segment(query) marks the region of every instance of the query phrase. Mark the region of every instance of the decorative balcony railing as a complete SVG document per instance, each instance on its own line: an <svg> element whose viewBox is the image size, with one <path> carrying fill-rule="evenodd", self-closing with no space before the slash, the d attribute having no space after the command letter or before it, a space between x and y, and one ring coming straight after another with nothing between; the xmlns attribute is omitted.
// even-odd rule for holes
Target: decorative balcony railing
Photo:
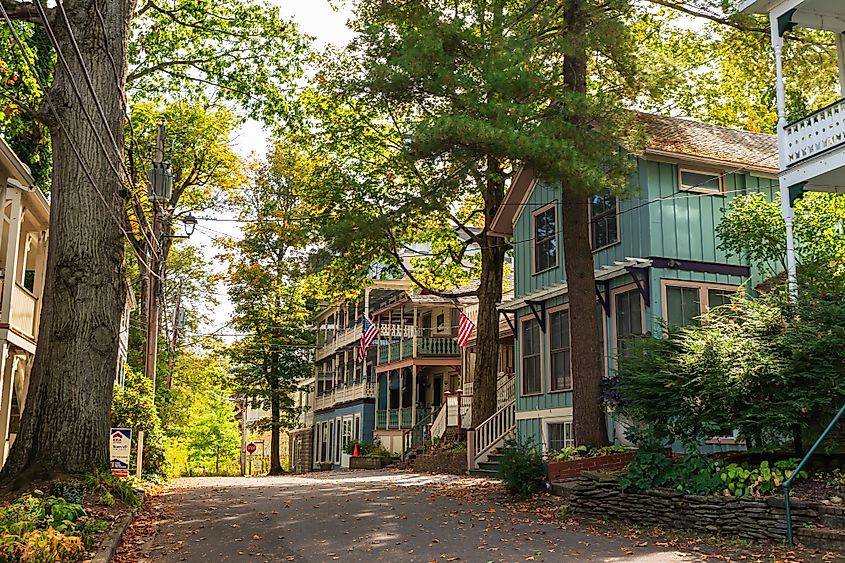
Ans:
<svg viewBox="0 0 845 563"><path fill-rule="evenodd" d="M370 382L360 382L350 385L346 385L335 387L329 393L318 394L315 400L315 410L321 410L333 407L334 405L353 401L366 398L374 398L376 393L376 387L374 383Z"/></svg>
<svg viewBox="0 0 845 563"><path fill-rule="evenodd" d="M460 348L455 339L447 337L416 337L417 347L417 357L426 356L426 357L439 356L456 356L460 354ZM379 347L379 363L383 364L391 362L414 357L414 339L411 338L401 341L384 344Z"/></svg>
<svg viewBox="0 0 845 563"><path fill-rule="evenodd" d="M845 143L845 98L844 98L801 119L784 127L787 166L791 166L821 154L828 150Z"/></svg>
<svg viewBox="0 0 845 563"><path fill-rule="evenodd" d="M38 299L28 290L19 284L16 283L12 291L11 306L11 325L29 337L33 339L37 336Z"/></svg>
<svg viewBox="0 0 845 563"><path fill-rule="evenodd" d="M416 422L414 418L413 408L409 407L386 410L379 410L376 414L376 424L378 429L410 429L425 418L431 415L432 411L428 408L420 407L416 408Z"/></svg>

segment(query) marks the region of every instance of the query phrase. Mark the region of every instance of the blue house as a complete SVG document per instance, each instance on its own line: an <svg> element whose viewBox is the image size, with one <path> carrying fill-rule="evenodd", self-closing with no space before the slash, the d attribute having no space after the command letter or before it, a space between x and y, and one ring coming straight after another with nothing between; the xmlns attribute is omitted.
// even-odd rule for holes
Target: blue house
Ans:
<svg viewBox="0 0 845 563"><path fill-rule="evenodd" d="M638 158L631 197L621 199L609 193L589 197L590 233L594 253L598 325L595 330L600 344L603 377L613 373L616 354L630 335L660 334L663 321L683 326L707 309L723 303L741 285L763 281L743 257L728 257L720 248L715 230L732 198L757 191L772 197L778 191L777 137L711 126L684 119L642 114L640 118L651 140ZM567 288L560 225L566 220L559 186L535 176L527 166L515 176L491 230L512 241L514 257L514 299L499 307L514 325L516 382L515 427L520 437L530 439L547 451L573 445L573 387L579 385L579 375L571 371ZM623 438L621 425L608 416L608 438L619 443ZM712 438L714 447L733 443L733 436Z"/></svg>

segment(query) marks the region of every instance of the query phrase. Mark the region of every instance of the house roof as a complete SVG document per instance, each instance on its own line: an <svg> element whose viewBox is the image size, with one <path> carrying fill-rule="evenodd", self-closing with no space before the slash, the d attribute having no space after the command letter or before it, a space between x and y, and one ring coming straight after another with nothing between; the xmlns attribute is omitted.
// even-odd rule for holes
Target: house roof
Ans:
<svg viewBox="0 0 845 563"><path fill-rule="evenodd" d="M689 119L638 113L638 119L645 129L649 141L643 152L646 157L667 158L717 167L776 175L779 169L777 139L775 135L756 133L706 124ZM512 179L511 184L490 227L490 234L497 236L510 236L513 232L513 226L536 180L536 174L528 166L523 166Z"/></svg>

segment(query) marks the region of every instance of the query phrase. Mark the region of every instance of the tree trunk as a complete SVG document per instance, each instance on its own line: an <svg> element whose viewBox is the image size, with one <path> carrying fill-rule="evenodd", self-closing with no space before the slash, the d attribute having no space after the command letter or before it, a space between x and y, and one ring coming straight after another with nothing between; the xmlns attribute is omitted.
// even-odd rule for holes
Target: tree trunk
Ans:
<svg viewBox="0 0 845 563"><path fill-rule="evenodd" d="M472 411L472 425L477 426L496 412L496 398L499 344L499 317L497 306L502 297L503 271L505 252L504 239L483 234L480 242L481 262L481 270L478 293L478 316L476 324L477 338L477 352L473 386ZM485 226L490 225L502 201L504 193L504 181L499 175L501 171L499 163L492 157L487 158L487 183L483 192L485 208Z"/></svg>
<svg viewBox="0 0 845 563"><path fill-rule="evenodd" d="M47 96L58 111L58 120L45 101L41 110L50 129L53 151L49 252L37 349L20 431L1 474L5 479L40 470L79 473L108 466L110 414L118 350L120 319L124 308L123 215L122 183L108 165L118 168L123 155L124 112L121 104L125 82L129 24L135 1L119 0L98 3L104 24L89 0L64 0L63 5L109 125L105 126L97 112L95 98L83 79L85 72L70 40L70 32L59 12L51 22L71 72L57 62L54 81ZM93 186L73 150L77 149L97 186ZM85 118L82 108L93 114L94 131ZM96 139L101 138L109 151L105 156ZM82 98L81 103L71 87L76 82ZM118 81L110 56L117 66ZM118 144L115 149L108 131Z"/></svg>
<svg viewBox="0 0 845 563"><path fill-rule="evenodd" d="M564 216L561 225L563 244L563 251L568 289L570 325L571 365L573 376L573 421L575 440L578 445L602 446L608 442L605 413L602 406L600 365L597 346L596 329L598 321L596 311L596 294L593 257L589 233L589 199L564 181L562 199ZM563 64L564 83L574 92L585 96L587 91L587 55L583 48L575 48L565 56ZM569 0L563 10L568 36L573 37L572 44L576 46L585 44L577 38L585 34L585 17L581 0Z"/></svg>
<svg viewBox="0 0 845 563"><path fill-rule="evenodd" d="M280 462L280 402L278 396L278 383L275 388L271 391L273 394L271 398L271 446L270 475L283 475L285 472Z"/></svg>

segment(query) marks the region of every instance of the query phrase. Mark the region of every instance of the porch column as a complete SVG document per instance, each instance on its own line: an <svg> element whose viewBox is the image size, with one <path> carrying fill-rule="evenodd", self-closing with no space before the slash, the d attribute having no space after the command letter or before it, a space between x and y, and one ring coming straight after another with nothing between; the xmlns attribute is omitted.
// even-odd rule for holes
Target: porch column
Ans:
<svg viewBox="0 0 845 563"><path fill-rule="evenodd" d="M10 216L7 244L5 251L5 257L6 269L4 275L2 298L2 304L0 304L0 324L10 325L12 295L18 275L18 255L21 227L22 210L21 205L21 194L18 189L7 190L7 196L11 203Z"/></svg>
<svg viewBox="0 0 845 563"><path fill-rule="evenodd" d="M412 375L412 427L416 425L416 416L417 394L417 368L416 364L411 365Z"/></svg>
<svg viewBox="0 0 845 563"><path fill-rule="evenodd" d="M16 356L11 354L11 349L8 343L4 341L0 350L0 354L2 354L2 382L0 385L0 417L0 439L2 439L2 451L0 454L0 466L5 463L9 452L11 405L11 398L15 373L17 366Z"/></svg>
<svg viewBox="0 0 845 563"><path fill-rule="evenodd" d="M413 340L413 344L412 345L413 349L412 351L413 355L412 357L416 358L418 350L418 334L419 330L418 325L418 308L415 303L413 306L413 332L412 336Z"/></svg>
<svg viewBox="0 0 845 563"><path fill-rule="evenodd" d="M405 333L404 329L405 325L404 309L405 307L404 302L400 308L400 338L399 355L399 359L403 359L404 355L404 351Z"/></svg>
<svg viewBox="0 0 845 563"><path fill-rule="evenodd" d="M841 33L837 33L835 39L839 72L840 84L840 93L841 97L845 98L845 34Z"/></svg>
<svg viewBox="0 0 845 563"><path fill-rule="evenodd" d="M386 373L386 407L385 428L389 429L390 427L391 394L391 390L393 370L388 370Z"/></svg>
<svg viewBox="0 0 845 563"><path fill-rule="evenodd" d="M380 381L380 375L377 371L374 378L376 378L375 383L374 411L375 413L375 429L378 429L378 414L380 405L379 404L379 397L380 391L379 387ZM362 423L363 425L363 418Z"/></svg>

